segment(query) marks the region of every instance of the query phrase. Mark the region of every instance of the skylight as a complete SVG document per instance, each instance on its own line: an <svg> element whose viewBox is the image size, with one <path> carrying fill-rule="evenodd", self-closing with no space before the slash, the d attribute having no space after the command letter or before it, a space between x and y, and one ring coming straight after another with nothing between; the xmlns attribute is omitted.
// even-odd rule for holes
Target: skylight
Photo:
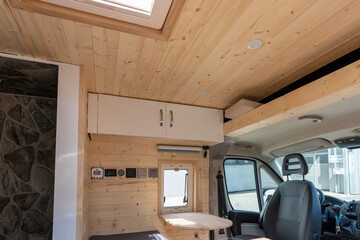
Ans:
<svg viewBox="0 0 360 240"><path fill-rule="evenodd" d="M144 26L157 29L161 29L163 25L173 0L39 0L41 1L81 11L119 20Z"/></svg>
<svg viewBox="0 0 360 240"><path fill-rule="evenodd" d="M114 10L122 10L131 11L143 14L150 16L152 12L153 7L155 0L135 0L137 1L131 0L87 0L89 1L81 0L75 0L73 1L86 2L93 2L100 7L109 8L109 7Z"/></svg>

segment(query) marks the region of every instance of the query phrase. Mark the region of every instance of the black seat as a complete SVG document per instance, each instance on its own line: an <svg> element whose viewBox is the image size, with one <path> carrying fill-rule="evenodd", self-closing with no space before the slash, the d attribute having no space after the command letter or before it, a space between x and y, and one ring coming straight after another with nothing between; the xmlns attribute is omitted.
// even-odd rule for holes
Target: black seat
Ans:
<svg viewBox="0 0 360 240"><path fill-rule="evenodd" d="M303 174L303 180L292 180L281 183L273 195L264 213L263 227L266 237L275 240L307 240L320 239L322 221L321 220L321 209L316 190L312 182L304 180L304 176L308 173L308 166L304 158L301 154L291 154L284 157L282 169L284 175L299 174ZM249 239L256 238L258 236L240 235L235 237L237 239Z"/></svg>

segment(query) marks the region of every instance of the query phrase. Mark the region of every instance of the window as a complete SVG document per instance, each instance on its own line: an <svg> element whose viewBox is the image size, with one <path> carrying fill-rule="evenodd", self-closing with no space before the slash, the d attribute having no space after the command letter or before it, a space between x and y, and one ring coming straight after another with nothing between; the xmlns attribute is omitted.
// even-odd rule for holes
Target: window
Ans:
<svg viewBox="0 0 360 240"><path fill-rule="evenodd" d="M263 202L265 202L266 201L268 197L272 196L278 186L278 185L265 169L261 167L260 170L261 189L263 198Z"/></svg>
<svg viewBox="0 0 360 240"><path fill-rule="evenodd" d="M227 191L229 199L231 205L234 210L259 211L259 204L258 204L255 169L256 166L254 161L247 160L233 159L226 159L224 163L224 169Z"/></svg>
<svg viewBox="0 0 360 240"><path fill-rule="evenodd" d="M172 3L172 0L99 0L41 0L41 1L89 13L105 17L132 23L156 29L161 29L164 23Z"/></svg>
<svg viewBox="0 0 360 240"><path fill-rule="evenodd" d="M161 196L160 200L162 204L161 205L161 212L164 213L173 212L192 211L193 199L193 164L161 164Z"/></svg>
<svg viewBox="0 0 360 240"><path fill-rule="evenodd" d="M187 205L188 201L188 170L182 169L184 170L173 170L175 169L167 170L165 168L164 173L164 207L182 207Z"/></svg>
<svg viewBox="0 0 360 240"><path fill-rule="evenodd" d="M355 200L359 202L360 198L360 149L355 149L351 150L338 148L332 148L323 150L304 153L303 154L309 165L309 172L306 177L306 179L314 183L315 187L321 189L325 195L332 196L347 201ZM275 159L275 160L280 170L281 169L283 157ZM291 175L289 179L298 180L302 179L301 175Z"/></svg>

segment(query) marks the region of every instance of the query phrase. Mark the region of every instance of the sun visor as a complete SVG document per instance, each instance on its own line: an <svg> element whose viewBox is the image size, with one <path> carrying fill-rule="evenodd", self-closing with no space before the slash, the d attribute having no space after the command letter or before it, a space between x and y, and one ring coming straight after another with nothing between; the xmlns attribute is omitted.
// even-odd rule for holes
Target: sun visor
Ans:
<svg viewBox="0 0 360 240"><path fill-rule="evenodd" d="M329 141L323 138L314 138L316 139L312 139L297 143L293 144L274 150L271 152L274 156L279 157L284 156L288 154L295 153L300 153L318 150L326 148L330 148L334 145Z"/></svg>

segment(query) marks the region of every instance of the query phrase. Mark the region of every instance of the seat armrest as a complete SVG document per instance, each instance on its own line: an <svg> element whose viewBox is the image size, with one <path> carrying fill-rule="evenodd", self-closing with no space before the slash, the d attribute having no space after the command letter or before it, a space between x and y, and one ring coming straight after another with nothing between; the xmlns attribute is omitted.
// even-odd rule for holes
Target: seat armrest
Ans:
<svg viewBox="0 0 360 240"><path fill-rule="evenodd" d="M253 235L261 237L264 237L265 235L264 231L259 226L259 224L255 223L241 223L241 231L242 235Z"/></svg>

